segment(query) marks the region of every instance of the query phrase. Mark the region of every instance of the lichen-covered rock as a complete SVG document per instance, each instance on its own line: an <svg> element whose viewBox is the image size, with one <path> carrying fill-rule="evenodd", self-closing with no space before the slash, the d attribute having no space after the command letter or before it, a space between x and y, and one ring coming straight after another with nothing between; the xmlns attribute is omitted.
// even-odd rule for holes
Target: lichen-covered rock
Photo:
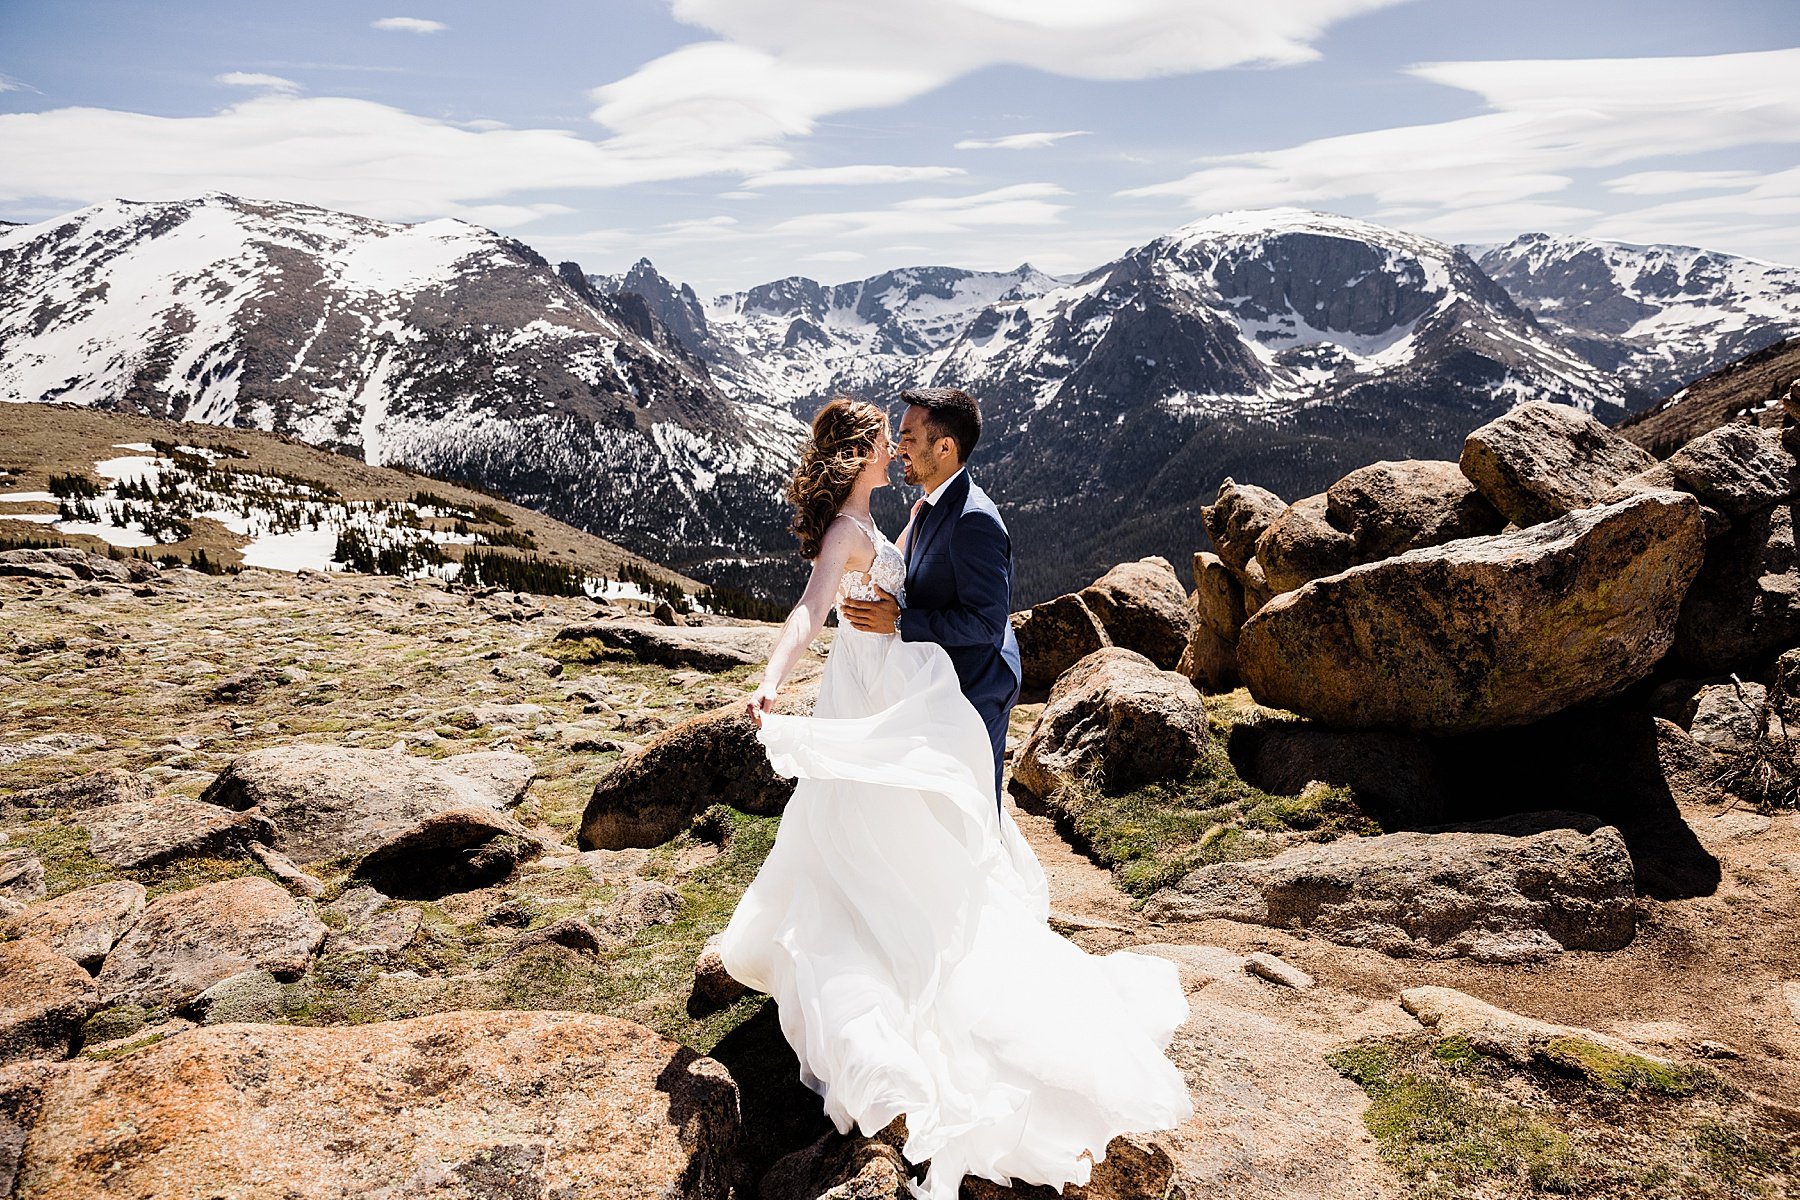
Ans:
<svg viewBox="0 0 1800 1200"><path fill-rule="evenodd" d="M478 807L451 810L427 815L369 851L356 867L353 876L387 895L407 899L437 899L449 894L491 886L508 878L521 863L540 854L542 847L523 826L505 814L488 808Z"/></svg>
<svg viewBox="0 0 1800 1200"><path fill-rule="evenodd" d="M202 856L225 857L244 851L250 843L274 838L276 828L266 817L254 812L240 812L176 797L158 799L133 801L78 811L70 819L88 832L90 853L102 861L119 869L137 869L182 858Z"/></svg>
<svg viewBox="0 0 1800 1200"><path fill-rule="evenodd" d="M1052 801L1070 783L1089 780L1108 791L1121 792L1158 780L1185 777L1208 742L1204 703L1190 681L1176 673L1160 670L1143 655L1115 646L1088 655L1058 681L1034 730L1019 751L1014 766L1014 779L1037 796Z"/></svg>
<svg viewBox="0 0 1800 1200"><path fill-rule="evenodd" d="M317 1196L579 1196L595 1200L725 1200L731 1190L739 1128L737 1088L721 1065L627 1020L589 1013L460 1011L395 1022L323 1028L234 1023L192 1030L115 1060L60 1063L34 1080L34 1102L23 1107L19 1175L37 1196L286 1195L297 1180Z"/></svg>
<svg viewBox="0 0 1800 1200"><path fill-rule="evenodd" d="M96 979L105 1004L136 1004L147 1008L185 1004L214 983L249 969L262 969L282 978L303 973L328 932L308 905L264 878L236 878L162 896L146 905L141 917L108 954Z"/></svg>
<svg viewBox="0 0 1800 1200"><path fill-rule="evenodd" d="M150 800L154 794L153 785L143 776L117 768L106 768L36 788L21 791L0 802L21 809L86 809L136 801Z"/></svg>
<svg viewBox="0 0 1800 1200"><path fill-rule="evenodd" d="M34 903L16 917L8 928L20 935L36 938L89 970L95 970L122 935L140 918L145 905L146 889L136 882L123 880L98 884Z"/></svg>
<svg viewBox="0 0 1800 1200"><path fill-rule="evenodd" d="M1187 594L1169 561L1159 557L1119 564L1078 594L1106 632L1112 645L1136 651L1166 671L1177 666L1188 643L1194 620L1187 601Z"/></svg>
<svg viewBox="0 0 1800 1200"><path fill-rule="evenodd" d="M1300 846L1266 860L1224 863L1201 867L1152 897L1144 910L1153 920L1222 918L1281 928L1297 926L1339 944L1366 947L1396 956L1439 958L1462 956L1490 962L1529 962L1563 950L1617 950L1634 936L1636 915L1633 862L1618 830L1578 813L1527 814L1427 832L1405 832Z"/></svg>
<svg viewBox="0 0 1800 1200"><path fill-rule="evenodd" d="M1655 465L1653 456L1573 407L1530 400L1471 433L1465 442L1458 466L1493 507L1515 524L1528 527L1595 503L1616 484Z"/></svg>
<svg viewBox="0 0 1800 1200"><path fill-rule="evenodd" d="M44 896L46 891L44 868L40 859L29 850L22 847L0 847L0 897L17 902L28 902Z"/></svg>
<svg viewBox="0 0 1800 1200"><path fill-rule="evenodd" d="M1458 732L1529 723L1575 704L1615 694L1649 673L1675 640L1675 619L1703 553L1697 501L1683 494L1652 491L1612 505L1582 509L1551 523L1506 534L1458 541L1359 566L1278 597L1245 623L1238 644L1239 671L1259 702L1344 728L1386 727L1422 732Z"/></svg>
<svg viewBox="0 0 1800 1200"><path fill-rule="evenodd" d="M1327 498L1321 494L1301 499L1285 510L1273 521L1257 541L1255 559L1261 564L1269 589L1278 594L1297 588L1309 580L1339 573L1353 564L1354 542L1350 535L1334 527L1327 518Z"/></svg>
<svg viewBox="0 0 1800 1200"><path fill-rule="evenodd" d="M766 662L780 633L778 628L751 626L674 627L613 622L596 622L568 626L556 633L556 641L594 640L607 648L631 654L646 663L670 667L686 667L708 672L719 672L735 667Z"/></svg>
<svg viewBox="0 0 1800 1200"><path fill-rule="evenodd" d="M1196 587L1190 599L1194 607L1197 622L1234 644L1246 616L1244 589L1239 577L1214 553L1197 551L1192 558Z"/></svg>
<svg viewBox="0 0 1800 1200"><path fill-rule="evenodd" d="M659 845L683 830L699 813L714 803L723 803L750 813L773 816L784 808L793 791L794 781L776 776L756 735L756 727L737 702L675 725L620 762L597 783L584 812L578 838L583 851ZM817 686L805 686L783 694L776 711L793 714L810 713Z"/></svg>
<svg viewBox="0 0 1800 1200"><path fill-rule="evenodd" d="M1215 503L1201 508L1202 523L1220 558L1232 569L1242 571L1254 553L1257 540L1287 506L1276 494L1258 486L1237 483L1230 477L1221 483Z"/></svg>
<svg viewBox="0 0 1800 1200"><path fill-rule="evenodd" d="M78 964L35 937L18 937L0 943L0 1061L31 1057L66 1057L86 1017L100 1006L97 989L89 975Z"/></svg>
<svg viewBox="0 0 1800 1200"><path fill-rule="evenodd" d="M1782 442L1779 430L1744 424L1727 424L1694 438L1666 459L1666 467L1686 489L1735 520L1791 498L1799 481L1795 456Z"/></svg>
<svg viewBox="0 0 1800 1200"><path fill-rule="evenodd" d="M301 863L312 863L347 853L367 852L432 813L469 808L503 810L520 801L535 774L528 757L504 752L475 753L433 760L392 752L297 744L254 751L233 760L203 793L202 801L242 811L252 809L275 824L273 846Z"/></svg>
<svg viewBox="0 0 1800 1200"><path fill-rule="evenodd" d="M1071 593L1056 597L1022 612L1012 614L1011 621L1020 650L1023 687L1044 688L1051 686L1062 673L1085 655L1111 643L1110 636L1079 595Z"/></svg>
<svg viewBox="0 0 1800 1200"><path fill-rule="evenodd" d="M1427 460L1380 461L1350 472L1325 492L1327 520L1352 538L1354 563L1375 561L1422 547L1440 545L1448 541L1500 532L1506 521L1482 496L1454 462Z"/></svg>

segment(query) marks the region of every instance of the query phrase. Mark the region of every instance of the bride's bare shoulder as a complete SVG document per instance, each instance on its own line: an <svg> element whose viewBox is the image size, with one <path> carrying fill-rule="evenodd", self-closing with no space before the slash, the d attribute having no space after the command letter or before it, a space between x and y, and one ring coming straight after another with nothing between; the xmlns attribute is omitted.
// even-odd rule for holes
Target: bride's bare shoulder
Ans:
<svg viewBox="0 0 1800 1200"><path fill-rule="evenodd" d="M870 536L857 519L840 512L826 528L822 541L822 551L835 551L843 554L846 570L866 571L876 557L876 548Z"/></svg>

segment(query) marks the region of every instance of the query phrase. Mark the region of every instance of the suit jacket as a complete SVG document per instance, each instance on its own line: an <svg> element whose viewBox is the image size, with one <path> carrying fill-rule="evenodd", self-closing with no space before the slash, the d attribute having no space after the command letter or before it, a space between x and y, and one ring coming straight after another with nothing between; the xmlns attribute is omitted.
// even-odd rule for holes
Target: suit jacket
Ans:
<svg viewBox="0 0 1800 1200"><path fill-rule="evenodd" d="M1010 623L1011 544L1005 525L991 500L970 478L966 470L953 481L908 537L906 599L897 628L903 641L932 641L945 647L965 694L978 709L988 713L1004 708L1017 692L1022 675L1018 645Z"/></svg>

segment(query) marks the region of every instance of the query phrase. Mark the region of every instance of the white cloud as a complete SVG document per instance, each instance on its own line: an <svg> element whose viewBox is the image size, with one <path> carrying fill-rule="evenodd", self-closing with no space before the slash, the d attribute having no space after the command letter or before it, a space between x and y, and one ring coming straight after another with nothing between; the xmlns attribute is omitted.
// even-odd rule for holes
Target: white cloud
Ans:
<svg viewBox="0 0 1800 1200"><path fill-rule="evenodd" d="M1299 204L1325 206L1370 196L1383 211L1416 209L1430 215L1407 221L1408 229L1471 240L1534 228L1565 227L1599 215L1590 208L1545 199L1572 186L1576 174L1630 162L1759 144L1800 142L1800 49L1699 57L1442 63L1412 68L1420 78L1480 94L1493 111L1468 118L1336 136L1277 150L1219 156L1183 179L1125 191L1122 196L1174 196L1203 211ZM1648 195L1679 182L1670 172L1622 176L1615 191ZM1711 172L1701 187L1737 186ZM1671 210L1667 205L1655 221L1666 229ZM1694 173L1679 173L1693 186Z"/></svg>
<svg viewBox="0 0 1800 1200"><path fill-rule="evenodd" d="M913 0L904 6L824 0L672 0L675 18L717 33L721 40L687 45L646 64L631 75L595 90L594 119L615 131L621 152L678 159L713 158L737 165L761 152L775 161L745 171L767 171L785 165L784 141L810 133L819 119L834 113L898 105L987 66L1014 65L1085 79L1123 80L1202 71L1246 64L1292 64L1318 57L1312 44L1332 23L1403 0L1291 0L1249 8L1238 0L1132 0L1100 4L1085 0Z"/></svg>
<svg viewBox="0 0 1800 1200"><path fill-rule="evenodd" d="M1077 130L1054 132L1032 132L1009 135L988 139L966 139L955 143L953 148L959 150L984 150L989 149L1022 150L1047 148L1064 139L1088 135L1090 131Z"/></svg>
<svg viewBox="0 0 1800 1200"><path fill-rule="evenodd" d="M464 215L478 207L537 190L607 188L707 173L719 167L700 160L641 158L560 130L475 130L365 100L297 96L269 91L207 116L174 118L94 108L63 108L44 112L0 114L0 200L60 199L80 204L120 195L146 200L186 198L210 190L255 197L274 197L400 221Z"/></svg>
<svg viewBox="0 0 1800 1200"><path fill-rule="evenodd" d="M939 180L966 174L962 168L935 166L909 166L867 164L819 168L785 169L751 176L742 182L745 189L793 186L851 186L904 183Z"/></svg>
<svg viewBox="0 0 1800 1200"><path fill-rule="evenodd" d="M449 26L436 20L411 17L386 17L371 22L371 28L386 31L396 31L420 34L428 34L445 31Z"/></svg>
<svg viewBox="0 0 1800 1200"><path fill-rule="evenodd" d="M944 236L1002 227L1055 225L1068 207L1051 199L1068 193L1053 184L1033 183L1006 187L964 196L915 198L899 202L886 209L811 213L781 221L770 230L773 234L812 237L827 236L843 238Z"/></svg>
<svg viewBox="0 0 1800 1200"><path fill-rule="evenodd" d="M0 93L19 91L37 91L33 88L14 77L0 73Z"/></svg>
<svg viewBox="0 0 1800 1200"><path fill-rule="evenodd" d="M827 250L801 256L797 261L812 262L851 262L863 260L867 256L860 252L847 250Z"/></svg>
<svg viewBox="0 0 1800 1200"><path fill-rule="evenodd" d="M1636 173L1608 180L1605 187L1619 194L1640 195L1658 195L1692 191L1751 187L1763 177L1757 172L1737 170L1704 171L1684 170L1661 170Z"/></svg>
<svg viewBox="0 0 1800 1200"><path fill-rule="evenodd" d="M270 74L243 72L228 72L214 77L214 82L227 86L242 87L288 93L299 92L300 84L283 77Z"/></svg>

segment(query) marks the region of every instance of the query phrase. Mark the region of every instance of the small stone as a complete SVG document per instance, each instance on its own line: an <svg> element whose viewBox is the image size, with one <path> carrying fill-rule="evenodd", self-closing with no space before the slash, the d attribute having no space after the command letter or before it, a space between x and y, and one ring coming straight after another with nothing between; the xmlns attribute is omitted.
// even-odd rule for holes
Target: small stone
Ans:
<svg viewBox="0 0 1800 1200"><path fill-rule="evenodd" d="M23 848L0 849L0 897L22 902L35 900L43 896L46 890L43 865L36 855Z"/></svg>
<svg viewBox="0 0 1800 1200"><path fill-rule="evenodd" d="M697 957L694 970L694 981L689 1006L690 1013L697 1015L726 1007L750 991L726 970L719 948L721 935L715 934L707 939Z"/></svg>
<svg viewBox="0 0 1800 1200"><path fill-rule="evenodd" d="M303 871L288 858L259 841L253 841L247 846L250 855L288 889L296 894L312 898L320 896L325 888L321 880Z"/></svg>
<svg viewBox="0 0 1800 1200"><path fill-rule="evenodd" d="M280 1014L283 991L281 984L268 971L252 970L229 977L210 986L190 1003L187 1012L205 1026L241 1021L266 1022L275 1020Z"/></svg>
<svg viewBox="0 0 1800 1200"><path fill-rule="evenodd" d="M1796 1024L1800 1024L1800 982L1787 982L1782 985L1782 995L1789 1013Z"/></svg>
<svg viewBox="0 0 1800 1200"><path fill-rule="evenodd" d="M1262 952L1254 952L1245 958L1245 968L1249 973L1281 986L1300 991L1308 990L1314 986L1314 980L1308 973L1272 955Z"/></svg>
<svg viewBox="0 0 1800 1200"><path fill-rule="evenodd" d="M592 926L578 917L567 917L535 930L528 931L515 940L501 955L502 962L535 946L556 945L581 953L596 955L603 949L601 939Z"/></svg>

